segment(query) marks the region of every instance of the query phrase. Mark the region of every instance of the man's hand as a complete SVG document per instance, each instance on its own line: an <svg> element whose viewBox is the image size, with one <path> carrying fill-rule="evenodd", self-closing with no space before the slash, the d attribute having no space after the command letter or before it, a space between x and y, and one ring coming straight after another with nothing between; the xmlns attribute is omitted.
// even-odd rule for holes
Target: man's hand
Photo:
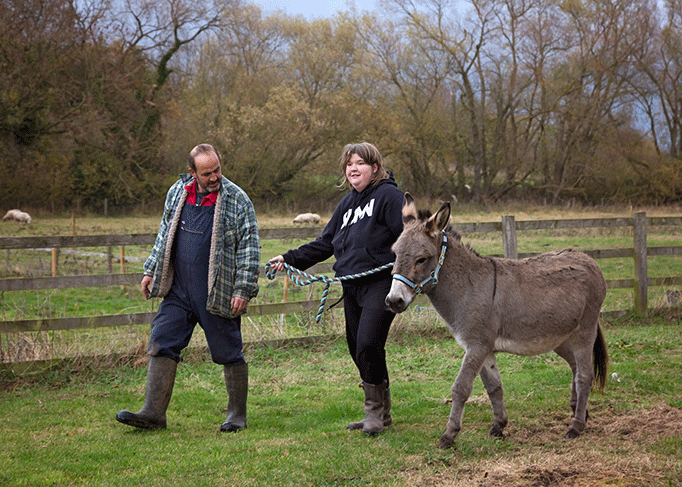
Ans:
<svg viewBox="0 0 682 487"><path fill-rule="evenodd" d="M249 301L243 298L239 297L233 296L231 300L231 308L232 314L236 316L239 315L245 311L247 307Z"/></svg>
<svg viewBox="0 0 682 487"><path fill-rule="evenodd" d="M141 283L141 289L145 299L149 299L150 292L150 288L153 281L153 277L145 275L142 280Z"/></svg>

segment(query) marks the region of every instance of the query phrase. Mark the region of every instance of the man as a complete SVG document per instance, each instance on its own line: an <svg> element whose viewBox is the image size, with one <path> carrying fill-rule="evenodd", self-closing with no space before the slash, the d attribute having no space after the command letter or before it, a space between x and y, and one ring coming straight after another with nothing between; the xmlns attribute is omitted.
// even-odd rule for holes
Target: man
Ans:
<svg viewBox="0 0 682 487"><path fill-rule="evenodd" d="M246 428L246 407L248 388L248 366L243 355L240 317L246 310L249 300L257 295L260 255L258 227L253 205L245 192L221 175L221 155L212 145L202 144L191 150L189 158L189 175L185 174L168 190L161 224L151 254L145 263L141 288L145 298L164 297L153 320L148 352L150 356L144 407L136 413L125 410L119 411L116 418L119 422L143 429L161 429L166 427L166 412L172 392L181 351L187 346L197 323L203 327L213 362L223 365L228 399L227 417L220 430L232 432Z"/></svg>

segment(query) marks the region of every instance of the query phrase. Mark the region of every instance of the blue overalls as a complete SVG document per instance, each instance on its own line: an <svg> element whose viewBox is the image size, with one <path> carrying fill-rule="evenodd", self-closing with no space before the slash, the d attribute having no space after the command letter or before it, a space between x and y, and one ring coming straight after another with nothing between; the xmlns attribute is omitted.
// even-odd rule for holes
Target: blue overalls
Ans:
<svg viewBox="0 0 682 487"><path fill-rule="evenodd" d="M181 360L180 353L189 343L195 326L198 322L205 333L212 360L216 363L224 365L238 365L246 362L242 352L241 318L227 318L210 313L206 309L208 293L208 272L214 212L214 206L195 206L185 202L181 216L173 247L172 261L174 268L174 276L171 289L163 300L153 321L148 353L153 356L162 356L172 358L177 361Z"/></svg>

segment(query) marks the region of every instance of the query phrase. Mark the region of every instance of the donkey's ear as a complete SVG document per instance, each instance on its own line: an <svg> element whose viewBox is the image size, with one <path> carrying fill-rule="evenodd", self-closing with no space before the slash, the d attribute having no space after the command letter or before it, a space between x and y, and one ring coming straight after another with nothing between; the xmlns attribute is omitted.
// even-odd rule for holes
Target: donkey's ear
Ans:
<svg viewBox="0 0 682 487"><path fill-rule="evenodd" d="M408 191L404 195L404 202L402 210L402 218L404 224L410 221L417 219L417 210L412 196Z"/></svg>
<svg viewBox="0 0 682 487"><path fill-rule="evenodd" d="M430 233L434 236L448 226L451 209L449 202L444 202L436 214L431 217L428 221L426 227L426 231Z"/></svg>

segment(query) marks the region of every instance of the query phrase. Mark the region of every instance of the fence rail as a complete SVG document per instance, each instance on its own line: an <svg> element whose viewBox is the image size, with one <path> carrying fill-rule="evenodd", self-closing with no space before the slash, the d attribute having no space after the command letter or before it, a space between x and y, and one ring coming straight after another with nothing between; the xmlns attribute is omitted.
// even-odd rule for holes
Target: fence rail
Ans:
<svg viewBox="0 0 682 487"><path fill-rule="evenodd" d="M630 218L605 218L583 219L515 221L514 216L503 216L500 222L464 223L453 225L461 233L492 232L502 232L504 258L524 258L537 253L517 253L517 231L601 228L632 227L633 248L586 250L594 259L633 258L635 265L635 274L633 278L607 280L607 286L611 289L633 288L634 292L635 307L640 314L647 313L647 295L649 287L682 285L682 275L652 278L647 276L647 256L671 256L682 255L682 247L646 247L647 226L682 226L682 217L646 217L645 212L638 212ZM0 249L24 249L51 248L53 255L53 275L56 269L54 257L61 248L93 247L107 247L111 259L111 246L121 246L121 263L125 260L123 247L131 245L154 245L155 234L129 234L123 235L60 236L36 237L0 237ZM147 312L104 316L4 321L0 321L0 333L10 333L80 329L150 323L156 312ZM0 292L9 291L74 288L79 287L100 287L116 285L137 285L142 277L142 273L111 273L107 274L53 277L0 279ZM248 316L257 316L293 313L317 309L319 301L310 300L271 304L249 304ZM319 227L260 229L261 239L311 239L319 235ZM325 273L331 271L331 264L321 264L308 271L312 273Z"/></svg>

